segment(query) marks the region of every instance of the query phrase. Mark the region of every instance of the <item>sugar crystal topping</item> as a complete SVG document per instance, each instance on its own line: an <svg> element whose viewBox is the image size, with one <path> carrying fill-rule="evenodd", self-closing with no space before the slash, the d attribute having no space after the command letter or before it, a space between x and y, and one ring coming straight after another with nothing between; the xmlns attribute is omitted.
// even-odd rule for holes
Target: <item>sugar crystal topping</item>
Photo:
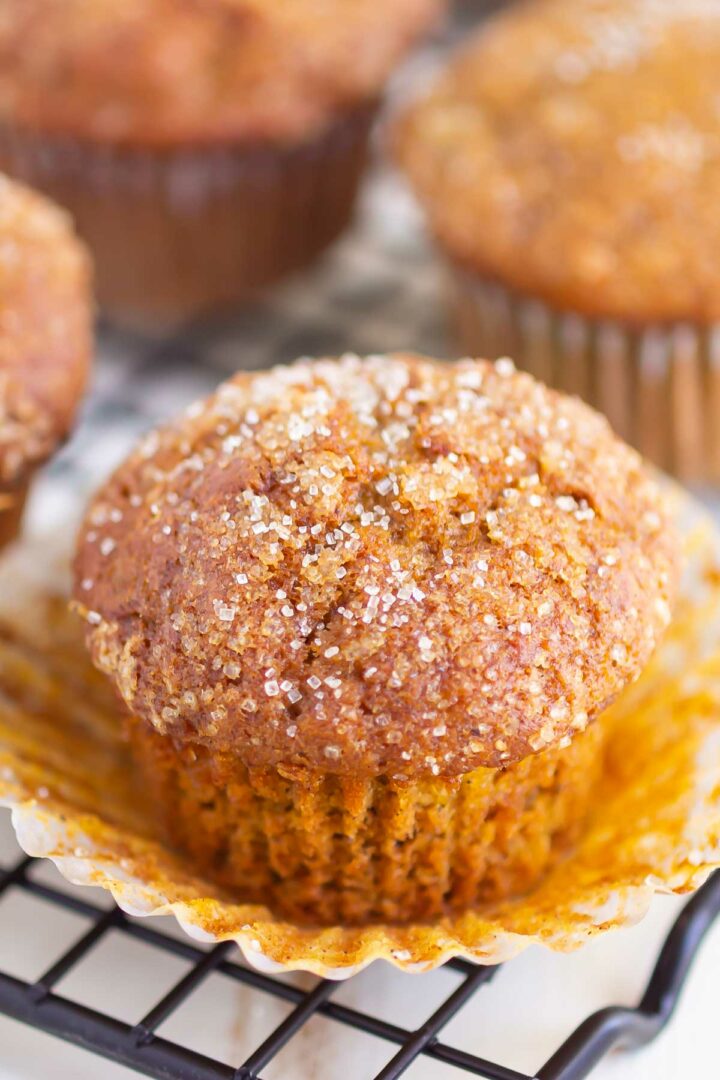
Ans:
<svg viewBox="0 0 720 1080"><path fill-rule="evenodd" d="M675 579L673 538L659 493L636 454L613 437L604 420L579 403L548 391L506 361L444 363L413 356L359 358L350 354L337 361L306 361L260 374L235 376L204 404L146 440L98 496L88 516L77 559L77 604L87 619L95 660L113 675L130 707L161 731L234 750L246 761L398 775L459 773L478 764L500 765L562 740L638 674L669 619Z"/></svg>
<svg viewBox="0 0 720 1080"><path fill-rule="evenodd" d="M89 267L84 250L74 236L68 217L44 198L0 175L0 485L18 483L29 469L47 457L67 432L83 387L88 366L92 313L89 282Z"/></svg>
<svg viewBox="0 0 720 1080"><path fill-rule="evenodd" d="M397 151L443 245L465 266L562 311L637 323L710 322L720 317L720 277L713 254L720 239L716 202L720 179L720 4L715 0L540 0L512 6L486 24L450 63L430 93L408 111L397 127Z"/></svg>

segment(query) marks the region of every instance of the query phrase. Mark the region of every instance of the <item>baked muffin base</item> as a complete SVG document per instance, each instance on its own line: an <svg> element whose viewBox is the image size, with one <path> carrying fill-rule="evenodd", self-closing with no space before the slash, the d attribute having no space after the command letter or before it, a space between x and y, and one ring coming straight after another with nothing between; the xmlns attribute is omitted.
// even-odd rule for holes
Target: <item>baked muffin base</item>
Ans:
<svg viewBox="0 0 720 1080"><path fill-rule="evenodd" d="M169 843L190 856L198 871L230 890L239 900L267 903L276 915L304 925L362 925L377 921L396 923L429 920L470 909L474 904L520 895L532 886L578 839L603 768L604 727L600 721L575 738L569 746L531 756L505 769L479 769L453 780L433 777L407 783L384 777L368 779L309 774L297 769L248 769L232 756L214 754L199 746L178 746L140 721L129 721L130 746Z"/></svg>
<svg viewBox="0 0 720 1080"><path fill-rule="evenodd" d="M372 103L349 112L311 141L284 147L225 145L162 151L106 147L81 140L0 127L0 168L44 191L72 213L79 231L95 256L98 300L105 313L120 322L142 328L175 323L247 302L267 285L310 262L344 230L352 215L357 189L367 159L369 135L378 104Z"/></svg>
<svg viewBox="0 0 720 1080"><path fill-rule="evenodd" d="M450 270L449 293L452 323L461 350L470 355L496 356L511 355L518 365L552 387L578 395L605 414L616 432L662 469L688 482L720 482L720 323L706 327L681 324L634 326L614 320L593 320L572 312L562 312L455 266Z"/></svg>
<svg viewBox="0 0 720 1080"><path fill-rule="evenodd" d="M25 505L28 494L29 486L27 482L15 485L0 484L0 550L16 538L19 532Z"/></svg>
<svg viewBox="0 0 720 1080"><path fill-rule="evenodd" d="M667 637L636 684L620 695L601 723L607 726L603 776L579 843L526 895L431 922L308 929L276 917L265 904L237 904L219 887L196 875L192 861L172 850L159 834L155 815L146 807L122 732L121 705L87 657L78 624L68 614L64 590L48 597L48 565L60 568L67 538L62 531L16 545L0 563L0 678L6 707L0 711L0 802L13 808L12 821L22 847L36 857L48 857L70 883L103 888L130 915L174 917L179 929L206 942L231 941L241 949L246 962L270 974L301 970L326 978L345 979L380 958L408 973L428 972L456 956L480 964L504 963L531 945L565 953L618 928L633 925L646 914L655 893L685 893L701 884L719 863L718 826L720 819L720 625L720 574L704 572L715 565L716 528L699 505L677 491L676 513L690 545L684 596Z"/></svg>

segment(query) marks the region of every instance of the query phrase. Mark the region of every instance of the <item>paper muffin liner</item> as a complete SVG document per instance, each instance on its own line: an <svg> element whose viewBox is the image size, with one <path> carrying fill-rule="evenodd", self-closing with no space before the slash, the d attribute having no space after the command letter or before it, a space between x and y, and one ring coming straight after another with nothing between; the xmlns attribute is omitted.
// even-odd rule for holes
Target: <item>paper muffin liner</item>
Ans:
<svg viewBox="0 0 720 1080"><path fill-rule="evenodd" d="M314 138L286 146L225 144L169 149L122 148L74 138L48 135L7 126L0 128L0 168L47 194L73 214L78 229L95 257L97 294L102 309L118 321L142 328L162 327L248 301L261 289L312 260L342 232L351 218L359 182L367 159L369 135L378 105L374 102L347 112Z"/></svg>
<svg viewBox="0 0 720 1080"><path fill-rule="evenodd" d="M449 284L451 315L461 350L470 354L492 357L506 354L546 384L579 396L605 414L616 432L664 470L687 482L720 482L720 324L697 326L687 323L632 326L619 321L590 319L572 312L562 312L457 267L451 267Z"/></svg>
<svg viewBox="0 0 720 1080"><path fill-rule="evenodd" d="M458 955L483 964L503 962L534 942L569 951L601 932L633 922L645 914L655 891L682 893L699 886L720 863L720 569L716 560L717 536L688 498L678 496L678 516L688 531L688 570L680 604L669 635L638 682L621 696L602 721L609 727L604 771L586 829L570 854L522 896L476 907L456 916L398 926L391 923L313 928L277 917L263 903L239 903L194 872L192 863L165 845L134 775L116 701L102 676L90 669L79 641L80 627L67 615L64 596L52 595L38 574L47 570L48 546L17 545L0 565L0 802L10 806L19 843L29 854L51 858L69 882L105 887L131 915L172 914L191 935L205 941L235 940L250 963L268 972L303 969L330 978L346 978L379 957L409 971L426 971Z"/></svg>
<svg viewBox="0 0 720 1080"><path fill-rule="evenodd" d="M19 532L25 505L27 500L29 485L26 481L19 484L0 484L0 549L15 539Z"/></svg>

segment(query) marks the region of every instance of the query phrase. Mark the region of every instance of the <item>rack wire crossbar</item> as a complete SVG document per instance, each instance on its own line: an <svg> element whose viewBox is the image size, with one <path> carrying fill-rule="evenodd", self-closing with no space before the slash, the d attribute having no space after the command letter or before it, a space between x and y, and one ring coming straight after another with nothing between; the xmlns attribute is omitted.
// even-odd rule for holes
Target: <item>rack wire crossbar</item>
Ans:
<svg viewBox="0 0 720 1080"><path fill-rule="evenodd" d="M207 951L186 940L168 936L146 923L129 919L117 908L106 910L74 893L67 893L34 880L27 874L34 860L25 857L9 869L0 869L0 895L14 888L92 920L89 929L33 984L0 972L0 1012L158 1080L262 1080L262 1071L316 1013L397 1046L397 1052L373 1080L396 1080L422 1055L488 1080L582 1080L611 1048L640 1046L654 1039L672 1017L690 968L703 939L720 910L720 870L690 899L668 934L643 997L635 1007L607 1007L587 1018L533 1077L441 1042L440 1033L448 1022L498 970L457 959L446 965L464 978L418 1030L407 1030L381 1018L331 1000L338 983L319 979L310 991L234 962L232 943L222 943ZM184 1003L213 971L293 1005L291 1012L245 1062L235 1067L193 1051L157 1035L158 1027ZM55 993L55 986L91 951L109 930L116 930L190 963L190 968L140 1022L131 1025Z"/></svg>

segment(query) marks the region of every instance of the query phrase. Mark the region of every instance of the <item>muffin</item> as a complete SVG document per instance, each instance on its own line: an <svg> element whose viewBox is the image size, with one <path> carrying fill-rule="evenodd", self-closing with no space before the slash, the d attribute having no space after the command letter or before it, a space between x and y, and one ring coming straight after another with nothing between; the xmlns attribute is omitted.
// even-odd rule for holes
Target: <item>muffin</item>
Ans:
<svg viewBox="0 0 720 1080"><path fill-rule="evenodd" d="M0 548L16 535L32 474L53 452L69 432L87 377L92 345L92 309L89 261L65 214L42 197L0 175Z"/></svg>
<svg viewBox="0 0 720 1080"><path fill-rule="evenodd" d="M603 768L603 710L644 667L669 619L676 586L677 543L659 492L637 455L612 434L605 420L581 403L548 390L507 361L445 363L411 355L300 362L262 374L239 374L174 423L147 437L92 503L78 542L75 597L95 663L113 679L131 714L128 734L145 790L151 792L168 837L202 873L241 899L268 903L280 916L320 925L432 919L528 889L578 838Z"/></svg>
<svg viewBox="0 0 720 1080"><path fill-rule="evenodd" d="M381 6L357 0L203 0L4 0L0 14L0 167L42 189L71 210L97 261L99 303L112 315L133 323L167 322L234 305L282 275L306 264L333 240L348 223L367 153L368 135L387 77L408 47L440 11L443 0L396 0Z"/></svg>
<svg viewBox="0 0 720 1080"><path fill-rule="evenodd" d="M497 17L455 58L429 95L404 114L395 131L397 156L427 214L430 226L450 265L453 316L464 348L497 356L509 351L522 366L552 385L581 395L607 414L615 430L661 466L689 480L720 480L720 266L716 254L720 241L720 147L717 103L720 98L720 5L706 0L541 0L516 6Z"/></svg>

